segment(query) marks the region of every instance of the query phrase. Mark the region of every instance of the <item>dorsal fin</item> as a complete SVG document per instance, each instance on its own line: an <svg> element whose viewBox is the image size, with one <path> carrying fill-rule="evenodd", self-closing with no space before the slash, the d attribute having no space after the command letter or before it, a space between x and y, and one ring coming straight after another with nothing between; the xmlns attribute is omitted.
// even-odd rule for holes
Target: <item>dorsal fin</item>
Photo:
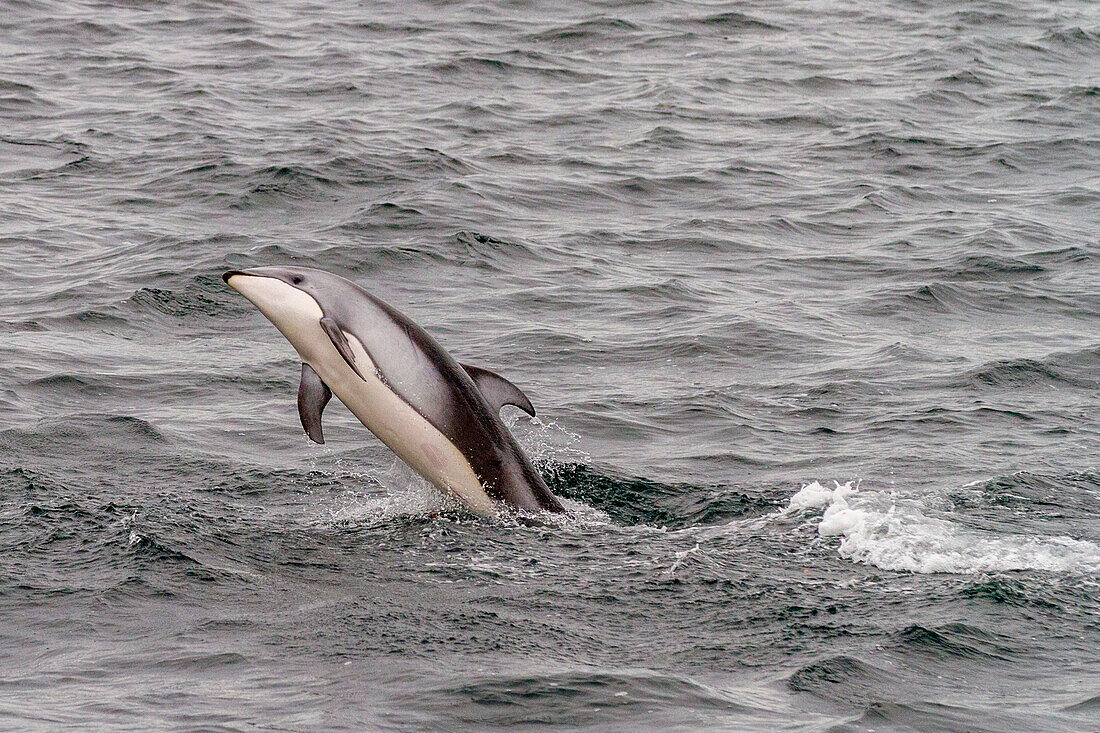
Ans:
<svg viewBox="0 0 1100 733"><path fill-rule="evenodd" d="M525 394L516 386L504 378L486 369L465 364L461 364L491 407L498 411L503 405L512 405L526 412L531 416L535 416L535 409Z"/></svg>

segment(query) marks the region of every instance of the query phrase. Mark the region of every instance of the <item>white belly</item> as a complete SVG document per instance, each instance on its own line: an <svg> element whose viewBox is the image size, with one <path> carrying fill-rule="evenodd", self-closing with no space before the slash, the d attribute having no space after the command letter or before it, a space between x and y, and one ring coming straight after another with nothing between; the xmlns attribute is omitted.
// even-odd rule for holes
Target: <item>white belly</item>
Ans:
<svg viewBox="0 0 1100 733"><path fill-rule="evenodd" d="M309 363L332 391L360 421L408 465L440 489L456 496L475 512L485 515L493 512L494 506L465 457L440 431L397 395L377 377L374 365L358 340L349 334L348 339L355 357L356 366L366 379L362 379L347 364L318 326L331 354L323 354Z"/></svg>

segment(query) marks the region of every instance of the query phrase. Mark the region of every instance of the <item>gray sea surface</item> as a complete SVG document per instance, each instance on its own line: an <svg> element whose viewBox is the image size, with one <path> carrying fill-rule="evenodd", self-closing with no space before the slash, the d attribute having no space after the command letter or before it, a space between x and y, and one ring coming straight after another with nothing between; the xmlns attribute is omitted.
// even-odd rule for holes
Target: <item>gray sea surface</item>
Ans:
<svg viewBox="0 0 1100 733"><path fill-rule="evenodd" d="M354 2L0 0L0 729L240 731L1100 731L1100 6L1095 2L871 0ZM225 269L275 264L314 266L349 277L423 325L459 359L500 371L533 399L537 420L507 408L506 420L570 512L562 521L480 520L443 500L335 402L325 414L327 446L310 444L297 421L295 352L260 314L219 279Z"/></svg>

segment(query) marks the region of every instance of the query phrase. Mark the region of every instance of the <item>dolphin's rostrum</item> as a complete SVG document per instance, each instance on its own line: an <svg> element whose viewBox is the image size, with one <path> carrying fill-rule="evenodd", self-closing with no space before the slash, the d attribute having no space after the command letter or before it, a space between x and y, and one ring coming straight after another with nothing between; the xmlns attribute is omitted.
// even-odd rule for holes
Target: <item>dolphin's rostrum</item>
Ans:
<svg viewBox="0 0 1100 733"><path fill-rule="evenodd" d="M457 363L426 331L385 303L345 278L311 268L264 267L225 272L223 280L255 304L295 347L303 361L297 404L303 427L312 441L324 443L320 416L333 394L401 459L442 491L454 495L478 514L491 514L499 501L526 510L564 511L561 502L551 493L498 415L505 403L535 415L530 400L513 383L486 369Z"/></svg>

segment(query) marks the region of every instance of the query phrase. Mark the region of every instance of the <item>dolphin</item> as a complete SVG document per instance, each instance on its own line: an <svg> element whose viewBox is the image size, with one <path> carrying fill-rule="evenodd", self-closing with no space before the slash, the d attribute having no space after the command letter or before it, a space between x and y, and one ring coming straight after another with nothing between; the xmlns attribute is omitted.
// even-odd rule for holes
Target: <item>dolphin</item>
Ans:
<svg viewBox="0 0 1100 733"><path fill-rule="evenodd" d="M301 357L302 365L297 401L301 423L311 441L324 443L320 416L334 394L364 425L410 467L446 494L452 495L479 516L496 514L502 504L525 510L565 511L563 505L550 491L498 415L503 405L513 405L534 416L535 411L528 397L508 380L486 369L458 363L434 338L407 317L349 280L324 271L310 268L263 267L225 272L222 280L246 297L284 335Z"/></svg>

